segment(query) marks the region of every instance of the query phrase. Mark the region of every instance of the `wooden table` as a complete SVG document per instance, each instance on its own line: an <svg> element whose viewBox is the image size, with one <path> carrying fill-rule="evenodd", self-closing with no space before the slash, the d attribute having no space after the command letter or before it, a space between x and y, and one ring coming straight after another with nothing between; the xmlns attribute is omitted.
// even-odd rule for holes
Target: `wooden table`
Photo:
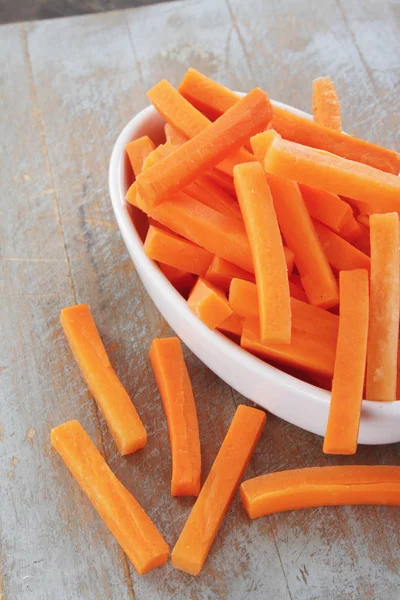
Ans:
<svg viewBox="0 0 400 600"><path fill-rule="evenodd" d="M50 428L68 419L77 418L100 447L112 469L149 512L172 548L193 502L169 497L170 461L166 424L147 356L151 338L171 333L140 284L119 234L107 190L107 168L112 145L123 125L147 103L144 91L164 76L177 85L189 64L235 89L265 88L272 97L309 111L311 82L318 75L332 75L340 92L346 130L399 150L400 74L399 1L367 0L253 0L192 0L99 15L3 26L0 30L2 179L1 184L1 339L0 362L1 390L1 600L109 600L208 599L397 600L400 596L399 509L354 507L317 509L277 515L250 523L235 497L202 573L197 579L172 569L170 564L140 579L49 445ZM114 366L137 405L150 434L146 450L121 459L77 369L59 324L59 309L79 301L90 304ZM310 465L353 463L399 463L399 446L361 448L354 459L328 458L321 453L321 439L271 416L246 475ZM185 353L197 400L206 475L238 403L244 401L189 353Z"/></svg>

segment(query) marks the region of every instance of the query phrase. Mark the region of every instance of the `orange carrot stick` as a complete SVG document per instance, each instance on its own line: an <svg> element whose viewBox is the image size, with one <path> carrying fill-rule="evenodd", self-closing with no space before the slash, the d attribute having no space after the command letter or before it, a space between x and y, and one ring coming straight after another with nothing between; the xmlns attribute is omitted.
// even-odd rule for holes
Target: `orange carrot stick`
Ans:
<svg viewBox="0 0 400 600"><path fill-rule="evenodd" d="M211 329L215 329L229 317L233 312L228 303L223 293L219 290L203 279L199 278L190 295L187 302L190 309Z"/></svg>
<svg viewBox="0 0 400 600"><path fill-rule="evenodd" d="M155 146L151 139L147 136L143 136L127 144L126 149L135 177L142 171L143 163L146 158L149 154L155 150Z"/></svg>
<svg viewBox="0 0 400 600"><path fill-rule="evenodd" d="M350 218L344 225L339 233L344 239L351 243L352 243L360 237L361 237L363 233L363 229L360 223L352 215Z"/></svg>
<svg viewBox="0 0 400 600"><path fill-rule="evenodd" d="M208 177L213 180L213 182L219 186L234 199L236 199L236 194L234 186L232 177L221 172L216 168L215 168L210 171L206 173Z"/></svg>
<svg viewBox="0 0 400 600"><path fill-rule="evenodd" d="M180 342L178 338L154 339L149 354L150 360L161 398L168 425L172 459L171 496L197 496L200 491L201 463L200 442L196 408L191 384L182 351Z"/></svg>
<svg viewBox="0 0 400 600"><path fill-rule="evenodd" d="M314 122L333 130L342 132L341 113L340 105L336 90L332 81L329 77L321 77L313 80L312 92L313 108Z"/></svg>
<svg viewBox="0 0 400 600"><path fill-rule="evenodd" d="M267 179L270 187L279 224L286 242L295 255L295 263L300 274L302 283L310 303L323 308L329 308L338 304L339 296L337 284L331 269L324 253L312 222L298 187L294 182L275 177L268 176Z"/></svg>
<svg viewBox="0 0 400 600"><path fill-rule="evenodd" d="M302 286L300 277L298 276L292 275L290 280L289 281L290 296L294 298L300 300L304 302L308 302L308 299L306 294Z"/></svg>
<svg viewBox="0 0 400 600"><path fill-rule="evenodd" d="M146 255L153 260L160 261L174 267L196 275L204 275L208 268L213 258L212 254L203 248L192 243L172 233L167 232L154 226L150 226L146 238L143 248Z"/></svg>
<svg viewBox="0 0 400 600"><path fill-rule="evenodd" d="M312 187L300 184L299 187L305 204L310 216L323 224L333 231L339 234L351 219L356 223L351 207L337 195Z"/></svg>
<svg viewBox="0 0 400 600"><path fill-rule="evenodd" d="M242 220L239 206L237 202L229 196L226 192L218 190L217 187L213 181L204 176L199 178L186 187L184 191L192 197L204 204L214 209L223 214L236 217L240 220Z"/></svg>
<svg viewBox="0 0 400 600"><path fill-rule="evenodd" d="M353 505L361 504L392 505L400 505L400 467L379 465L375 466L360 466L348 465L342 466L315 467L290 470L263 475L243 482L240 488L240 494L241 500L249 517L253 519L277 512L322 506Z"/></svg>
<svg viewBox="0 0 400 600"><path fill-rule="evenodd" d="M336 340L327 340L293 328L291 342L290 344L263 344L260 339L259 326L259 322L258 318L249 318L244 320L243 331L241 341L241 346L245 349L259 357L267 360L271 360L287 366L296 368L309 373L315 373L327 376L332 378L334 365Z"/></svg>
<svg viewBox="0 0 400 600"><path fill-rule="evenodd" d="M266 94L259 89L255 88L219 119L204 129L154 166L139 175L137 180L139 193L151 206L164 201L170 196L178 192L198 177L204 174L241 146L244 141L268 125L272 111L270 102Z"/></svg>
<svg viewBox="0 0 400 600"><path fill-rule="evenodd" d="M389 401L396 399L397 356L398 350L399 324L399 286L400 282L399 271L399 218L397 212L384 215L370 215L371 254L371 285L369 331L367 357L366 396L368 400Z"/></svg>
<svg viewBox="0 0 400 600"><path fill-rule="evenodd" d="M110 363L105 349L88 306L83 304L62 309L60 320L71 349L80 368L83 376L105 419L120 453L124 455L129 454L145 446L147 437L145 429L130 398L118 378Z"/></svg>
<svg viewBox="0 0 400 600"><path fill-rule="evenodd" d="M177 146L181 145L187 141L188 137L186 136L182 133L175 127L169 123L166 123L164 128L165 130L166 140L172 144Z"/></svg>
<svg viewBox="0 0 400 600"><path fill-rule="evenodd" d="M236 165L234 172L234 182L251 249L256 279L260 320L260 332L262 341L273 343L289 343L291 336L291 315L288 276L282 240L268 184L262 166L257 162Z"/></svg>
<svg viewBox="0 0 400 600"><path fill-rule="evenodd" d="M221 258L215 256L212 261L205 275L205 279L224 292L228 292L232 279L237 278L255 283L254 275Z"/></svg>
<svg viewBox="0 0 400 600"><path fill-rule="evenodd" d="M383 212L400 210L400 178L392 174L383 172L373 167L324 152L282 139L271 133L272 140L265 158L265 170L269 173L337 194L360 200L369 205L370 212Z"/></svg>
<svg viewBox="0 0 400 600"><path fill-rule="evenodd" d="M211 121L195 108L184 98L173 87L167 80L162 80L147 93L150 100L162 117L188 138L193 138L210 125ZM253 161L253 155L244 149L236 149L231 156L224 157L223 161L218 165L218 169L228 175L232 175L233 166L244 162Z"/></svg>
<svg viewBox="0 0 400 600"><path fill-rule="evenodd" d="M169 551L168 546L155 526L134 497L122 484L112 472L84 429L75 419L54 428L51 432L51 443L61 457L75 479L134 566L140 576L152 569L165 564Z"/></svg>
<svg viewBox="0 0 400 600"><path fill-rule="evenodd" d="M338 330L338 316L333 314L292 297L290 301L293 328L306 333L335 342L337 338ZM234 313L235 314L244 318L259 316L259 311L256 285L250 282L234 278L231 283L229 293L229 303Z"/></svg>
<svg viewBox="0 0 400 600"><path fill-rule="evenodd" d="M354 454L357 449L358 435L366 364L369 312L369 290L368 271L360 269L352 271L341 271L340 276L340 307L339 328L329 415L323 446L324 453L333 454Z"/></svg>
<svg viewBox="0 0 400 600"><path fill-rule="evenodd" d="M357 138L349 136L282 108L274 105L273 110L273 117L269 125L270 129L274 129L285 139L314 148L323 150L351 160L363 163L384 171L397 175L400 170L400 157L396 152ZM237 103L240 97L232 91L191 69L190 78L190 87L184 80L179 87L180 93L190 100L191 104L201 103L201 111L207 114L221 115ZM192 84L195 78L199 82L196 86ZM310 181L308 185L314 185Z"/></svg>
<svg viewBox="0 0 400 600"><path fill-rule="evenodd" d="M208 476L192 509L171 555L173 567L195 575L201 571L209 551L249 461L260 436L266 420L266 414L260 410L240 405L237 410Z"/></svg>
<svg viewBox="0 0 400 600"><path fill-rule="evenodd" d="M365 269L370 270L370 258L344 239L333 232L319 222L314 221L314 226L325 254L331 266L336 270L341 271L359 269Z"/></svg>
<svg viewBox="0 0 400 600"><path fill-rule="evenodd" d="M238 315L232 314L224 321L218 326L218 330L222 333L229 336L236 340L237 340L241 337L243 329L243 325L244 319Z"/></svg>
<svg viewBox="0 0 400 600"><path fill-rule="evenodd" d="M170 282L182 295L186 295L192 288L194 286L195 280L194 276L190 273L170 266L159 262L159 267L162 272L165 276Z"/></svg>
<svg viewBox="0 0 400 600"><path fill-rule="evenodd" d="M370 235L369 226L368 228L360 224L361 230L361 235L355 239L352 240L352 244L362 252L368 256L372 255L371 254Z"/></svg>

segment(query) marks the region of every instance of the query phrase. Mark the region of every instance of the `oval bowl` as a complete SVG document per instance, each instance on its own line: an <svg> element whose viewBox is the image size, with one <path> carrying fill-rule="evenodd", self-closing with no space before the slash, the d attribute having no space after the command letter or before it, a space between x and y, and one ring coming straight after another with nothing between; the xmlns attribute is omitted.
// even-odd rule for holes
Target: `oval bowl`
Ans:
<svg viewBox="0 0 400 600"><path fill-rule="evenodd" d="M218 332L209 330L188 308L186 302L143 251L143 243L138 231L140 224L125 199L129 183L129 173L125 149L127 143L146 134L157 143L164 141L163 127L165 123L152 106L148 106L137 114L124 128L115 142L109 165L109 189L113 208L120 231L128 251L139 275L149 295L165 319L178 336L202 362L224 381L242 395L281 418L308 431L323 436L325 432L329 409L330 394L326 391L296 378L266 363L247 352ZM373 402L363 400L359 437L359 444L386 444L400 441L400 402ZM307 118L311 116L283 103L273 103Z"/></svg>

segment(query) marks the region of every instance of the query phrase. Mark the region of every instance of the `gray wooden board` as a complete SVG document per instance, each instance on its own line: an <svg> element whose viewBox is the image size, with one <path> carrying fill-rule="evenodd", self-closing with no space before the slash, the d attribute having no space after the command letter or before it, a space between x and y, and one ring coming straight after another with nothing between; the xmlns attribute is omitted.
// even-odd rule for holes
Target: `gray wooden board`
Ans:
<svg viewBox="0 0 400 600"><path fill-rule="evenodd" d="M171 333L143 289L119 235L107 191L107 166L113 142L124 124L147 103L145 91L164 76L176 84L190 65L238 90L258 85L266 89L271 97L310 110L311 80L318 75L332 75L341 97L346 130L399 149L399 2L311 0L255 1L192 0L111 13L0 27L1 192L0 249L1 340L0 353L2 482L0 500L0 600L186 599L233 598L312 600L381 598L395 600L400 597L399 509L354 507L321 509L282 514L249 522L235 497L200 576L193 578L166 566L140 578L50 447L50 428L70 418L78 418L104 454L112 469L144 506L171 546L175 543L193 500L170 498L169 491L171 465L166 424L147 356L151 339ZM121 459L75 365L59 325L59 309L76 301L90 304L112 362L140 411L149 433L148 447L132 456ZM399 445L362 449L351 459L326 459L321 450L321 439L270 416L246 476L282 469L313 465L357 463L398 463ZM238 403L244 401L189 353L185 352L199 411L205 477L210 467Z"/></svg>

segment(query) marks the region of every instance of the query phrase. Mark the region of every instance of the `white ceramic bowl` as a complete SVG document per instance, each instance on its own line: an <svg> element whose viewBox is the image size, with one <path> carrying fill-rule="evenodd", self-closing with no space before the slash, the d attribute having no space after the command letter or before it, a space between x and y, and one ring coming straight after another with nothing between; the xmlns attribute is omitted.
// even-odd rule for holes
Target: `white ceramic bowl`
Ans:
<svg viewBox="0 0 400 600"><path fill-rule="evenodd" d="M122 236L139 275L147 291L161 313L174 331L196 356L222 379L242 395L287 421L316 434L324 435L328 416L330 393L287 374L267 364L245 351L218 332L209 330L188 308L185 301L164 276L155 264L144 254L142 241L136 228L132 210L124 200L129 183L125 151L127 143L146 134L157 143L164 141L163 128L164 122L153 107L149 106L136 115L121 132L113 148L109 169L109 187L113 207ZM384 403L363 401L359 438L360 444L382 444L400 441L400 402ZM310 116L286 105L279 105L310 118Z"/></svg>

